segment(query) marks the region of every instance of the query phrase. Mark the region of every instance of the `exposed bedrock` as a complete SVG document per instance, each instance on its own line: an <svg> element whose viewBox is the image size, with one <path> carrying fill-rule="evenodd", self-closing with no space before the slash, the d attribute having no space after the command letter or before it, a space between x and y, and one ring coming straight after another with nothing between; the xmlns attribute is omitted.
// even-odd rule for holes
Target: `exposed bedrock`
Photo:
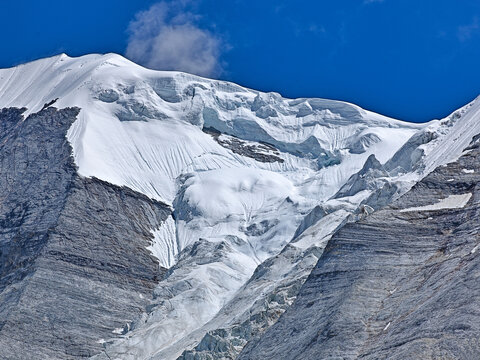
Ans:
<svg viewBox="0 0 480 360"><path fill-rule="evenodd" d="M0 343L1 359L74 359L87 357L102 351L104 342L122 332L124 327L143 312L152 295L152 290L164 271L159 268L158 261L145 249L152 241L151 230L161 225L171 211L167 206L126 188L118 187L97 179L88 179L78 176L65 134L80 110L76 108L58 109L49 107L24 119L22 115L26 109L4 109L0 111Z"/></svg>
<svg viewBox="0 0 480 360"><path fill-rule="evenodd" d="M382 177L387 177L388 175L380 163L372 153L367 159L362 169L357 173L351 176L347 182L343 185L334 197L335 198L340 198L354 195L361 191L366 190L375 190L380 187L378 183ZM383 182L387 182L385 179Z"/></svg>
<svg viewBox="0 0 480 360"><path fill-rule="evenodd" d="M387 208L377 211L360 222L347 224L331 239L315 268L301 289L295 302L261 338L248 343L241 354L241 359L480 359L480 314L479 310L480 286L478 279L480 272L479 243L480 188L478 184L480 167L478 160L480 152L477 145L456 162L438 168Z"/></svg>

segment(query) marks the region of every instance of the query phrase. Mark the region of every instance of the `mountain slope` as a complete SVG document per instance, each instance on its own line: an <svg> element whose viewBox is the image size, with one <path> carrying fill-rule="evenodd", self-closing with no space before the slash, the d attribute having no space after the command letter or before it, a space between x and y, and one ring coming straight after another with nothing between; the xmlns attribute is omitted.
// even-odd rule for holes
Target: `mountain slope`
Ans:
<svg viewBox="0 0 480 360"><path fill-rule="evenodd" d="M480 263L477 256L479 227L478 218L479 146L476 142L458 160L435 170L394 203L359 222L345 226L330 241L322 257L301 290L295 303L285 314L259 341L248 343L239 359L275 358L290 359L400 359L472 359L480 357L480 346L476 340L480 334L478 304L480 289L477 279Z"/></svg>
<svg viewBox="0 0 480 360"><path fill-rule="evenodd" d="M142 214L133 230L123 228L124 205L116 218L112 213L113 232L122 252L130 248L121 234L125 231L141 231L135 247L129 254L126 268L136 272L134 263L156 260L150 263L160 274L153 283L148 283L151 299L141 291L144 301L123 319L124 334L111 333L118 325L116 318L109 320L108 332L94 332L104 343L100 358L136 359L141 358L175 359L179 356L235 357L247 342L267 330L294 300L299 289L318 260L333 233L349 222L355 221L390 203L436 167L459 157L463 149L480 130L476 121L479 105L473 102L446 119L425 124L409 124L370 112L348 103L319 99L286 99L275 93L262 93L233 84L175 72L162 72L145 69L115 54L72 57L61 55L0 71L0 108L25 107L24 113L34 118L40 114L50 120L50 112L74 108L79 112L68 124L51 130L57 139L67 139L73 155L75 171L68 173L75 181L94 182L118 191L103 193L103 202L124 202L126 191L136 199L135 207L153 206L165 209L154 220ZM104 224L102 217L90 216L88 208L79 221ZM100 196L94 188L82 185L85 196ZM41 154L47 162L57 162L52 153ZM101 242L94 247L108 252L111 245ZM47 141L50 135L42 132L33 141ZM52 205L56 212L62 213L61 205ZM10 131L8 125L2 127L2 134ZM68 184L67 175L58 174Z"/></svg>
<svg viewBox="0 0 480 360"><path fill-rule="evenodd" d="M171 211L167 206L126 188L121 188L99 180L79 177L74 164L70 146L65 137L68 129L75 120L79 109L71 108L60 110L48 108L23 119L24 109L11 108L0 112L0 121L3 131L0 137L0 226L0 274L0 341L3 359L61 359L91 356L103 350L102 338L108 338L116 328L122 328L127 320L132 320L144 311L156 283L164 271L145 248L154 240L149 230L162 224Z"/></svg>

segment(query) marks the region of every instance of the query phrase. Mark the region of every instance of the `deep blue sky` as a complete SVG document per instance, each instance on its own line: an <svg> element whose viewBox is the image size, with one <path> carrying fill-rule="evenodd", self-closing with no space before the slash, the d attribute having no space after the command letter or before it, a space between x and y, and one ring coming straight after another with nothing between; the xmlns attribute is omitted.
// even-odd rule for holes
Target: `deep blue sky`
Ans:
<svg viewBox="0 0 480 360"><path fill-rule="evenodd" d="M180 16L184 12L189 14L189 24L207 32L218 41L218 61L223 70L217 77L260 90L279 92L286 97L321 97L349 101L376 112L409 121L423 121L443 117L480 94L480 0L363 0L311 1L269 0L244 1L182 0L168 5L176 9L166 17ZM141 0L116 0L50 1L17 0L0 2L0 67L8 67L27 61L64 52L72 56L95 52L114 52L125 54L129 38L128 25L139 11L148 9L159 1Z"/></svg>

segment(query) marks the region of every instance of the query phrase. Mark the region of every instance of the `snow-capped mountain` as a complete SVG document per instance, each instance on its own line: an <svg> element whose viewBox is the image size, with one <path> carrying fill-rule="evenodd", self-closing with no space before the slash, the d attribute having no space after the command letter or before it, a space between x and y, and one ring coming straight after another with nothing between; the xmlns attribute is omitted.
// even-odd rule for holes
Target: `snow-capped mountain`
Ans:
<svg viewBox="0 0 480 360"><path fill-rule="evenodd" d="M474 339L478 339L480 315L477 310L480 291L478 280L480 265L479 250L479 166L480 146L477 135L468 145L460 158L436 168L402 196L384 208L357 222L346 225L331 238L320 259L299 292L296 299L279 320L260 337L251 340L242 350L239 359L379 359L477 359L480 355L480 345ZM448 148L456 141L452 134L460 135L465 128L459 120L457 127L443 142L443 149ZM468 118L465 112L465 118L473 128L480 118ZM458 136L456 145L461 146L463 140Z"/></svg>
<svg viewBox="0 0 480 360"><path fill-rule="evenodd" d="M70 58L64 54L0 71L0 109L23 108L23 118L5 137L2 152L10 154L6 146L17 130L40 114L45 117L51 109L78 109L64 133L57 132L69 141L77 174L83 179L95 179L136 193L149 204L167 204L170 213L159 222L138 220L146 230L147 245L138 258L149 252L157 259L155 266L167 270L155 280L155 286L139 314L125 316L123 326L104 324L110 335L99 334L89 354L99 358L152 359L235 357L250 339L263 333L295 299L298 290L315 265L332 234L346 223L358 220L398 198L434 169L458 158L476 134L480 133L480 104L474 101L445 119L422 124L411 124L379 115L345 102L320 99L287 99L276 93L263 93L228 82L207 79L183 73L148 70L114 54Z"/></svg>

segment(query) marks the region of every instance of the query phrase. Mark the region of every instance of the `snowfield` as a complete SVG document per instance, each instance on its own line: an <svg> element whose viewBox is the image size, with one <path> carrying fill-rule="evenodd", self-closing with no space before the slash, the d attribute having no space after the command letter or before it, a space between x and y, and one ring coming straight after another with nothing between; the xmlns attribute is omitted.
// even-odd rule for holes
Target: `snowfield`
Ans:
<svg viewBox="0 0 480 360"><path fill-rule="evenodd" d="M472 193L465 193L467 194L453 195L449 195L447 198L439 200L437 203L429 205L409 208L403 209L399 211L401 212L424 211L432 211L448 209L453 209L462 208L466 206L472 195Z"/></svg>
<svg viewBox="0 0 480 360"><path fill-rule="evenodd" d="M94 55L72 58L63 54L9 69L0 70L0 107L28 107L28 113L38 112L47 102L58 108L77 106L81 109L78 119L69 130L68 137L80 174L130 188L171 206L175 213L160 229L152 229L152 244L149 248L161 266L169 269L168 276L159 283L156 292L157 301L146 315L136 322L133 331L105 342L110 356L125 359L175 359L185 350L196 346L208 331L242 323L255 302L270 295L285 278L293 279L305 277L316 261L309 251L314 248L322 249L334 231L344 223L365 215L403 193L434 168L458 158L471 141L473 134L480 133L480 124L468 121L480 113L480 104L473 102L447 118L424 124L412 124L385 117L344 102L320 99L286 99L275 93L262 93L227 82L207 79L183 73L147 70L115 54ZM452 197L425 210L449 206L461 207L469 199ZM269 277L251 279L256 269L266 264L279 270ZM363 178L371 179L366 187Z"/></svg>

